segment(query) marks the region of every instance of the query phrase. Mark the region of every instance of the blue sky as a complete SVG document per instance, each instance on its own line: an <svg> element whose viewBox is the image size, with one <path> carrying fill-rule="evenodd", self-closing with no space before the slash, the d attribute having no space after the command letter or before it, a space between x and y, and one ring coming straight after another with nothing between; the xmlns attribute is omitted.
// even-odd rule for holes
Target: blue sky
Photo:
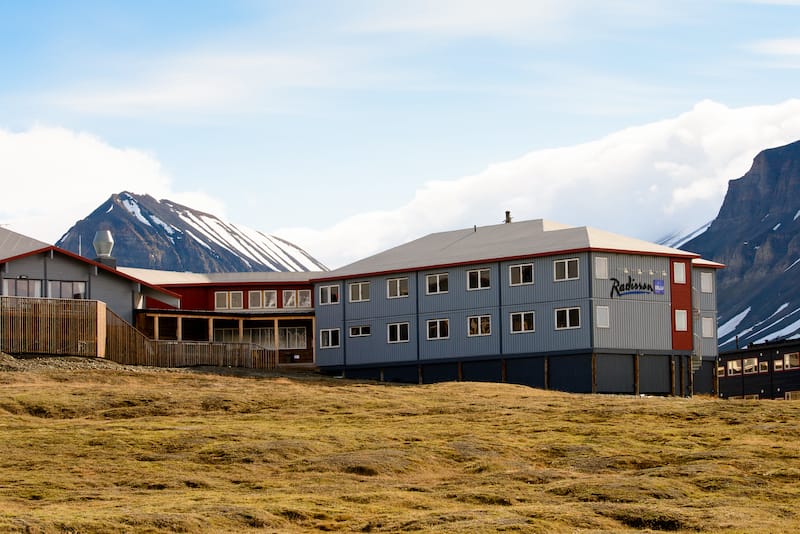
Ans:
<svg viewBox="0 0 800 534"><path fill-rule="evenodd" d="M545 217L571 224L586 224L647 239L703 223L716 215L728 180L742 175L758 150L800 139L800 2L738 1L414 1L78 1L0 2L0 174L18 193L0 198L0 223L51 243L111 194L126 190L184 202L246 226L291 239L332 267L429 232L499 222L507 208L519 219Z"/></svg>

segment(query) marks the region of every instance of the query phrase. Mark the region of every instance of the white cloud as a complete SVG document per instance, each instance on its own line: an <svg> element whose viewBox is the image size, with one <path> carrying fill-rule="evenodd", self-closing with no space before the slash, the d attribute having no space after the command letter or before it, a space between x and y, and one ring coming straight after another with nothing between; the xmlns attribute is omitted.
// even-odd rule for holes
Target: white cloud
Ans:
<svg viewBox="0 0 800 534"><path fill-rule="evenodd" d="M77 221L87 216L112 194L127 190L139 193L146 193L157 198L184 199L193 207L219 213L223 209L220 203L201 193L182 194L170 191L170 179L155 157L140 150L114 147L95 136L58 127L36 126L27 131L15 132L0 129L0 173L5 189L0 198L0 223L18 232L52 244Z"/></svg>
<svg viewBox="0 0 800 534"><path fill-rule="evenodd" d="M327 229L285 228L274 232L301 246L330 266L336 267L431 232L500 222L506 209L511 209L515 220L546 218L569 224L591 226L653 241L673 231L698 227L716 215L726 191L728 180L740 177L748 170L755 155L763 149L779 146L800 139L800 100L791 100L781 104L733 109L711 101L703 101L687 112L675 118L622 130L592 142L560 148L534 151L516 160L492 165L481 173L451 181L430 182L417 191L412 201L393 210L366 213L337 222Z"/></svg>
<svg viewBox="0 0 800 534"><path fill-rule="evenodd" d="M755 52L767 55L782 56L800 56L800 38L786 38L782 39L775 39L758 41L751 44L749 48Z"/></svg>

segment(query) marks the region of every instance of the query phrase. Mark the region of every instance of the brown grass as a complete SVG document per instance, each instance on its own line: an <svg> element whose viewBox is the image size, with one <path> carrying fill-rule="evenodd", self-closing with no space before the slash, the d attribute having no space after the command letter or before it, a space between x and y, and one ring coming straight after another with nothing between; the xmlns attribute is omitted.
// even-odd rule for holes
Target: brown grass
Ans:
<svg viewBox="0 0 800 534"><path fill-rule="evenodd" d="M0 531L41 532L238 532L242 531L441 532L787 532L800 530L800 417L800 403L777 401L720 401L712 399L648 398L564 394L505 384L460 383L408 386L325 379L312 374L239 376L207 372L169 372L119 367L95 369L78 366L0 371Z"/></svg>

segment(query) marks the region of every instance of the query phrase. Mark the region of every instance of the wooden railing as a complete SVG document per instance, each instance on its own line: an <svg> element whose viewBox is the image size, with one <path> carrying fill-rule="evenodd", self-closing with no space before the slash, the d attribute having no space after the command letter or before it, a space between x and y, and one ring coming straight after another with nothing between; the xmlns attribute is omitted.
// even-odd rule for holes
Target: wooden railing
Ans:
<svg viewBox="0 0 800 534"><path fill-rule="evenodd" d="M96 301L64 299L48 299L2 296L0 300L0 350L14 354L42 354L88 356L98 356L98 305Z"/></svg>

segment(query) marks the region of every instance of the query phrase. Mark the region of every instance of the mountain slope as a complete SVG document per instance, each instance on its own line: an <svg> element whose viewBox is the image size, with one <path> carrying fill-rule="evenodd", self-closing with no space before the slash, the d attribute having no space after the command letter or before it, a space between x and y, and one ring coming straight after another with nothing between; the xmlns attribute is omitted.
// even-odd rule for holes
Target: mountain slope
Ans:
<svg viewBox="0 0 800 534"><path fill-rule="evenodd" d="M722 350L735 348L737 335L740 345L781 338L800 337L800 202L800 141L788 145L763 151L755 157L751 169L742 177L731 181L719 214L706 231L684 243L680 248L695 252L726 265L718 274L719 343Z"/></svg>
<svg viewBox="0 0 800 534"><path fill-rule="evenodd" d="M88 257L95 257L92 241L97 230L110 230L115 242L112 254L120 266L197 272L286 271L314 271L327 270L324 265L297 246L282 239L223 221L212 215L166 200L157 200L150 196L124 192L113 195L86 218L77 222L55 245Z"/></svg>

